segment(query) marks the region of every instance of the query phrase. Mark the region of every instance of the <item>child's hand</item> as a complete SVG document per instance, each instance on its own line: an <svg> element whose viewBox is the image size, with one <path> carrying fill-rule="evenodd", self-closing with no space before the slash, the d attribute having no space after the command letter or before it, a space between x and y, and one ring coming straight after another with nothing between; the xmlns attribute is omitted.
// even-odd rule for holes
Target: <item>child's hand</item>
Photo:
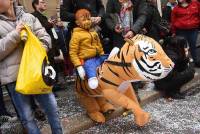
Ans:
<svg viewBox="0 0 200 134"><path fill-rule="evenodd" d="M91 19L92 23L97 24L99 24L101 21L101 17L91 17Z"/></svg>
<svg viewBox="0 0 200 134"><path fill-rule="evenodd" d="M77 70L79 75L82 80L84 80L85 75L85 71L83 67L84 66L81 66L77 67Z"/></svg>

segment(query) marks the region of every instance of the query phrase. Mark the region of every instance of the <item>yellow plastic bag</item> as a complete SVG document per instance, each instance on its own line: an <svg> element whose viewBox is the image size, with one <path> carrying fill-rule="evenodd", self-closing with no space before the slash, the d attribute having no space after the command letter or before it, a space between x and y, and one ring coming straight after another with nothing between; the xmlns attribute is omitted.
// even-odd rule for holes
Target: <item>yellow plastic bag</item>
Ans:
<svg viewBox="0 0 200 134"><path fill-rule="evenodd" d="M37 37L33 34L28 26L25 26L25 31L21 31L26 34L27 34L27 39L25 43L23 54L19 70L16 86L16 91L20 93L29 95L34 94L46 94L52 92L52 86L55 81L56 74L53 68L49 64L48 59L45 48L42 47L42 44Z"/></svg>

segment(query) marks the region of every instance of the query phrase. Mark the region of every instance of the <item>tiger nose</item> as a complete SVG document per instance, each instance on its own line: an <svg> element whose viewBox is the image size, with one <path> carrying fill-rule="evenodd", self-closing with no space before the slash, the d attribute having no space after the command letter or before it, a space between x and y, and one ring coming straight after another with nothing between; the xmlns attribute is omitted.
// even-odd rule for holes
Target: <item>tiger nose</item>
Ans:
<svg viewBox="0 0 200 134"><path fill-rule="evenodd" d="M170 68L174 68L174 65L176 64L172 63L170 64Z"/></svg>

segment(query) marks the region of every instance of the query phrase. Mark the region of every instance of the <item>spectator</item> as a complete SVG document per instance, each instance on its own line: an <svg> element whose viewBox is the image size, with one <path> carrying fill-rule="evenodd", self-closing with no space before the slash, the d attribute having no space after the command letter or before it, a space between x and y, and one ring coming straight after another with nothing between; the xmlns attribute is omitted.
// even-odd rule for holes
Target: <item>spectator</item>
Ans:
<svg viewBox="0 0 200 134"><path fill-rule="evenodd" d="M56 21L57 21L55 17L53 17L49 19L44 15L43 14L44 10L45 12L47 8L47 5L45 1L46 0L33 0L32 2L32 6L34 10L34 12L32 13L37 19L38 17L38 19L42 25L46 30L47 32L50 36L53 42L53 44L52 42L53 46L48 55L49 57L50 62L53 64L54 62L54 57L56 54L57 52L58 54L57 49L55 43L56 41L53 34L52 29L56 23Z"/></svg>
<svg viewBox="0 0 200 134"><path fill-rule="evenodd" d="M198 33L198 29L200 25L200 3L198 2L193 1L189 0L178 0L178 4L174 9L173 8L171 21L172 25L172 32L174 36L175 34L186 38L189 44L190 48L191 55L193 59L194 63L196 67L200 67L200 63L197 58L196 48L196 44Z"/></svg>
<svg viewBox="0 0 200 134"><path fill-rule="evenodd" d="M40 22L42 25L46 30L49 35L53 38L53 34L51 29L53 28L56 23L57 19L56 21L56 18L53 18L53 17L49 19L43 14L45 10L46 12L47 8L47 5L45 1L46 0L33 0L32 2L32 6L34 10L34 12L32 14L36 17L37 17Z"/></svg>
<svg viewBox="0 0 200 134"><path fill-rule="evenodd" d="M61 14L61 20L70 22L69 27L69 32L67 42L68 45L71 38L71 35L72 29L76 26L75 21L75 12L80 9L88 9L91 13L93 25L97 31L101 39L104 48L104 52L109 53L112 48L111 48L109 43L108 42L108 38L111 38L110 33L105 23L105 10L102 0L64 0L61 3L60 10L61 8L60 16Z"/></svg>
<svg viewBox="0 0 200 134"><path fill-rule="evenodd" d="M169 22L171 22L171 13L173 9L177 4L176 0L168 0L167 5L166 3L166 7L165 5L162 11L163 15L162 18L168 21Z"/></svg>
<svg viewBox="0 0 200 134"><path fill-rule="evenodd" d="M34 12L32 13L40 22L50 36L52 40L52 49L48 52L48 56L51 64L53 65L55 69L57 74L59 74L58 73L60 69L59 68L55 62L54 57L59 56L60 53L59 48L60 42L59 40L60 38L56 32L55 28L57 24L60 26L62 25L62 22L58 22L58 20L56 16L52 16L49 20L45 15L42 14L47 10L47 5L45 1L46 0L33 0L32 2L32 6L34 10ZM56 84L53 89L53 91L60 90L60 86ZM57 75L56 79L58 84L58 75ZM65 52L66 50L63 51ZM65 49L65 47L63 48ZM66 53L62 53L64 54Z"/></svg>
<svg viewBox="0 0 200 134"><path fill-rule="evenodd" d="M156 88L164 92L167 97L170 97L176 99L183 99L185 98L184 94L180 93L180 88L185 84L191 80L193 79L195 71L194 70L191 66L189 62L189 58L187 54L187 40L182 37L176 36L178 37L169 37L164 41L163 48L166 53L171 59L175 64L175 66L171 73L165 78L161 80L155 82Z"/></svg>
<svg viewBox="0 0 200 134"><path fill-rule="evenodd" d="M148 10L149 9L147 3L144 1L146 0L108 0L106 14L106 22L108 26L108 27L112 32L113 38L113 42L114 46L121 48L125 42L124 43L124 38L130 38L139 33L145 26L146 20L147 20ZM125 27L125 31L123 30Z"/></svg>
<svg viewBox="0 0 200 134"><path fill-rule="evenodd" d="M67 42L66 42L68 34L68 29L66 26L65 28L62 21L58 22L59 26L57 24L56 28L56 32L58 36L58 41L57 43L59 47L59 50L60 48L63 55L63 57L62 56L61 54L59 57L56 57L53 59L57 60L55 59L59 60L59 58L65 58L64 59L64 75L66 76L65 78L66 82L74 82L75 80L75 78L73 74L73 65L71 63L69 55L68 57L67 46Z"/></svg>
<svg viewBox="0 0 200 134"><path fill-rule="evenodd" d="M49 36L46 31L35 17L28 13L25 13L21 7L15 6L14 2L9 0L0 0L0 37L1 35L0 44L0 81L2 85L6 85L10 93L13 100L21 121L28 133L32 134L36 134L41 133L34 119L32 112L30 101L31 97L28 95L24 95L16 92L15 89L17 76L22 55L23 50L22 43L20 39L20 32L24 27L23 25L24 23L30 26L34 34L41 40L43 46L47 51L51 46L51 40ZM40 103L46 114L52 130L52 133L57 134L62 133L62 130L57 111L57 106L55 98L53 94L49 93L50 94L38 95L33 95L36 100Z"/></svg>

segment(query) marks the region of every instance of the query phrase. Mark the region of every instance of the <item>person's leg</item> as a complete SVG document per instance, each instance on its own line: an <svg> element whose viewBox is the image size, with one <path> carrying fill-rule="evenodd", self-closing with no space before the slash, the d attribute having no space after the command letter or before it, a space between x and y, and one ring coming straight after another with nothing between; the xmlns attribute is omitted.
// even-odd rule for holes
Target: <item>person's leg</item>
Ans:
<svg viewBox="0 0 200 134"><path fill-rule="evenodd" d="M3 98L3 92L0 84L0 116L5 115L7 112Z"/></svg>
<svg viewBox="0 0 200 134"><path fill-rule="evenodd" d="M96 76L96 69L98 65L96 64L100 61L96 61L100 59L98 59L96 57L86 60L83 66L88 80L88 84L91 89L96 89L98 86L98 80Z"/></svg>
<svg viewBox="0 0 200 134"><path fill-rule="evenodd" d="M8 93L11 99L12 104L14 108L18 118L19 118L19 115L16 107L14 103L14 101L11 94L10 90L8 90L7 86L5 86Z"/></svg>
<svg viewBox="0 0 200 134"><path fill-rule="evenodd" d="M50 93L50 94L39 95L35 95L36 100L38 101L44 110L48 118L48 121L51 127L52 133L53 134L62 134L62 129L58 114L57 104L54 94Z"/></svg>
<svg viewBox="0 0 200 134"><path fill-rule="evenodd" d="M188 42L189 44L192 57L193 58L195 63L198 61L196 51L196 43L198 35L198 30L191 30L190 32L189 30L187 37L188 35Z"/></svg>
<svg viewBox="0 0 200 134"><path fill-rule="evenodd" d="M73 71L74 67L73 64L70 59L69 52L69 43L71 39L71 35L72 29L69 29L67 33L67 35L65 32L66 41L65 39L66 43L67 54L66 57L66 61L67 65L66 63L67 67L69 76L72 76L73 75Z"/></svg>
<svg viewBox="0 0 200 134"><path fill-rule="evenodd" d="M190 30L178 30L177 33L178 36L181 36L185 38L188 42L190 48L190 52L192 57L195 63L197 61L196 50L196 43L198 32L197 30L197 32L194 30L188 31Z"/></svg>
<svg viewBox="0 0 200 134"><path fill-rule="evenodd" d="M11 97L19 115L20 119L22 123L22 124L26 130L27 130L29 134L40 134L40 132L35 120L34 119L33 113L31 107L30 100L30 96L23 95L19 93L18 94L15 90L15 85L16 87L15 83L14 83L6 85L8 90L9 90Z"/></svg>
<svg viewBox="0 0 200 134"><path fill-rule="evenodd" d="M67 39L66 37L68 32L67 29L59 28L58 27L57 31L59 43L59 47L61 50L63 54L64 59L64 63L63 66L64 70L62 71L64 71L64 75L66 76L65 78L66 82L73 82L75 79L72 78L73 71L72 73L73 68L72 70L71 67L72 69L69 56L67 50L67 43L66 39Z"/></svg>
<svg viewBox="0 0 200 134"><path fill-rule="evenodd" d="M45 115L42 109L40 108L35 99L34 96L29 96L31 97L30 100L31 107L34 113L35 118L40 121L45 121L46 120Z"/></svg>

